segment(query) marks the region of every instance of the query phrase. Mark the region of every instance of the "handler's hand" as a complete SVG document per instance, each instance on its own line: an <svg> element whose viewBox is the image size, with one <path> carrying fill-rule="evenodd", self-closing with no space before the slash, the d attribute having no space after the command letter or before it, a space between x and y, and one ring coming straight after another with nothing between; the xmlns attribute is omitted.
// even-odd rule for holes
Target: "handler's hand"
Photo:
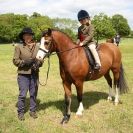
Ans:
<svg viewBox="0 0 133 133"><path fill-rule="evenodd" d="M83 45L82 41L79 45L79 46L83 46Z"/></svg>

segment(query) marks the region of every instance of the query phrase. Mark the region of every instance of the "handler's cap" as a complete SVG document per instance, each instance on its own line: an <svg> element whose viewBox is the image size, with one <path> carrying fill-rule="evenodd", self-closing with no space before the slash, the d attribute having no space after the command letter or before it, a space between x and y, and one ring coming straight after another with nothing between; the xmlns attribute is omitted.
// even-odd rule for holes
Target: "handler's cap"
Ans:
<svg viewBox="0 0 133 133"><path fill-rule="evenodd" d="M29 34L34 35L34 33L30 27L27 27L23 28L23 30L19 33L19 37L22 41L23 39L23 35L25 34Z"/></svg>

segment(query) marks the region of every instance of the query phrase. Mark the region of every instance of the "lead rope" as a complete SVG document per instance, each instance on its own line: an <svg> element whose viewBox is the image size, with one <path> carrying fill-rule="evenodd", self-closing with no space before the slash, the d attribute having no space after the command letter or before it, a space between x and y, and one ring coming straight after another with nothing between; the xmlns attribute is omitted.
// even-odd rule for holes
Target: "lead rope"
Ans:
<svg viewBox="0 0 133 133"><path fill-rule="evenodd" d="M48 67L47 74L45 82L45 84L42 84L39 80L39 84L42 86L46 86L47 85L48 75L49 77L50 64L50 52L48 55Z"/></svg>

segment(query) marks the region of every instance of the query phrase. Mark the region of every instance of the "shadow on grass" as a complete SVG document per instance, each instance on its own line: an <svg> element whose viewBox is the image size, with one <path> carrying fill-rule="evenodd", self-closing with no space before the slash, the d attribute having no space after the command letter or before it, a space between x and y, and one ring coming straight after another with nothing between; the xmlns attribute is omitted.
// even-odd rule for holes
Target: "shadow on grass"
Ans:
<svg viewBox="0 0 133 133"><path fill-rule="evenodd" d="M85 109L86 109L96 104L102 99L107 99L108 94L103 92L92 91L90 92L85 92L83 95L83 104ZM48 107L54 106L58 109L63 113L64 109L64 104L65 106L64 102L64 98L63 100L58 100L45 102L38 105L37 111L44 110L47 108L50 108ZM76 95L72 95L72 101L71 108L71 112L76 112L78 107L77 95L76 97Z"/></svg>
<svg viewBox="0 0 133 133"><path fill-rule="evenodd" d="M83 104L85 109L87 109L92 106L96 104L102 99L107 99L108 94L103 92L92 91L90 92L85 92L83 95ZM64 103L64 99L60 100L51 101L40 103L40 99L37 99L37 111L44 110L52 106L56 107L58 109L63 113L65 105ZM78 107L77 95L76 97L76 95L72 95L72 101L71 108L71 112L76 112ZM26 98L26 103L25 112L28 112L30 103L30 99L28 98ZM17 104L16 102L16 106L17 108Z"/></svg>

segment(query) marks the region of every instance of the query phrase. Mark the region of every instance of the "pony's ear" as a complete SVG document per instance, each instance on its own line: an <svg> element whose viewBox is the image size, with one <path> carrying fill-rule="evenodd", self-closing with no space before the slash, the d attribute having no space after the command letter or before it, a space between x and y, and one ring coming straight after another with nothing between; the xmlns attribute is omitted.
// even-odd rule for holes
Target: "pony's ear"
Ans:
<svg viewBox="0 0 133 133"><path fill-rule="evenodd" d="M48 28L48 35L51 35L52 32L51 28Z"/></svg>

